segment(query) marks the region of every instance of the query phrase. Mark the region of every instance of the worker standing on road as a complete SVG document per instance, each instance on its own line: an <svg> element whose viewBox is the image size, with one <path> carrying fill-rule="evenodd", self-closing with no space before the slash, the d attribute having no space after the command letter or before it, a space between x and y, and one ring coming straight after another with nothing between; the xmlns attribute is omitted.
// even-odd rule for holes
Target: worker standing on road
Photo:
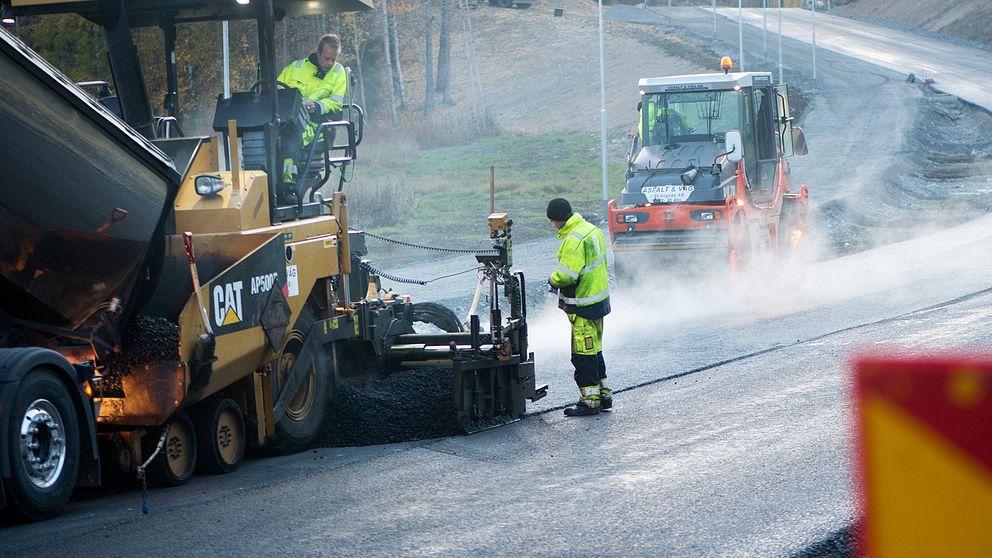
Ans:
<svg viewBox="0 0 992 558"><path fill-rule="evenodd" d="M566 416L584 416L597 414L612 407L611 391L607 384L606 367L602 352L603 319L610 311L605 237L598 227L585 221L581 215L573 213L569 201L557 197L549 202L546 215L557 230L557 238L562 241L557 254L557 266L549 280L551 290L558 293L560 306L566 313L571 324L571 361L575 369L574 377L581 394L578 403L565 409Z"/></svg>
<svg viewBox="0 0 992 558"><path fill-rule="evenodd" d="M303 142L306 146L314 140L318 123L329 120L340 120L342 108L348 85L347 73L342 65L336 61L341 49L341 40L336 34L326 34L319 40L316 51L304 59L297 60L286 66L276 80L301 91L304 106L310 115L311 120L303 133ZM292 166L292 160L288 160L287 164Z"/></svg>

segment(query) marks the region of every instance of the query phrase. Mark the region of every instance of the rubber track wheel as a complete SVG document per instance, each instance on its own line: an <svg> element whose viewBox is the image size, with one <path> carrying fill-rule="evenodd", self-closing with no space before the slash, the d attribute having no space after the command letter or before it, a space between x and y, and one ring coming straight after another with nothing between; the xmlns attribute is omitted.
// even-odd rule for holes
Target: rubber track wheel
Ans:
<svg viewBox="0 0 992 558"><path fill-rule="evenodd" d="M235 471L243 461L246 443L245 424L243 414L237 403L230 399L218 398L202 402L193 411L193 419L196 431L197 445L197 465L200 471L211 474L225 474Z"/></svg>
<svg viewBox="0 0 992 558"><path fill-rule="evenodd" d="M21 382L15 398L7 433L7 458L12 467L12 477L3 480L8 503L8 512L12 515L19 515L30 520L39 521L49 519L58 515L70 498L78 475L80 454L79 428L77 414L67 387L55 373L44 369L36 368L28 373ZM57 410L61 420L61 430L64 435L65 460L61 471L51 486L40 487L31 481L22 459L20 445L22 422L29 408L39 400L46 401Z"/></svg>
<svg viewBox="0 0 992 558"><path fill-rule="evenodd" d="M429 302L413 303L412 308L413 321L431 324L449 333L456 332L462 332L466 330L459 318L452 310L447 307L440 304Z"/></svg>

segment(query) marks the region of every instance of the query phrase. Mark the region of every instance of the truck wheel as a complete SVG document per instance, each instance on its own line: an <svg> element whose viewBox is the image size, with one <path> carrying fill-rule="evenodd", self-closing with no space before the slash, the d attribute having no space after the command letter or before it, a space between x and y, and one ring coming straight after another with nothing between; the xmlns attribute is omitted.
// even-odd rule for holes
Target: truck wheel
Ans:
<svg viewBox="0 0 992 558"><path fill-rule="evenodd" d="M223 474L235 471L240 465L244 457L246 441L244 417L237 403L230 399L211 399L201 403L194 411L194 421L198 443L197 454L197 464L201 471L213 474Z"/></svg>
<svg viewBox="0 0 992 558"><path fill-rule="evenodd" d="M54 373L39 368L27 373L16 395L8 433L8 459L12 466L12 476L4 481L13 509L28 519L38 521L48 519L58 515L69 499L74 487L78 473L80 454L79 427L73 404L67 388Z"/></svg>
<svg viewBox="0 0 992 558"><path fill-rule="evenodd" d="M185 484L193 474L197 458L197 446L195 429L191 420L185 413L180 412L171 419L168 425L168 430L164 444L160 452L148 466L148 476L153 483L165 486L179 486ZM159 440L159 431L151 431L145 435L143 442L143 455L145 459L154 452Z"/></svg>
<svg viewBox="0 0 992 558"><path fill-rule="evenodd" d="M333 396L333 377L330 371L330 365L324 351L319 351L317 356L308 363L309 371L287 407L284 415L276 424L276 433L267 446L275 454L286 454L300 451L312 444L322 426L328 407L328 402ZM290 337L277 364L277 383L281 389L287 380L302 350L305 338L300 331L295 330L290 333Z"/></svg>
<svg viewBox="0 0 992 558"><path fill-rule="evenodd" d="M436 303L425 302L412 304L413 321L427 323L435 326L446 332L461 332L466 331L459 318L452 310L445 306Z"/></svg>

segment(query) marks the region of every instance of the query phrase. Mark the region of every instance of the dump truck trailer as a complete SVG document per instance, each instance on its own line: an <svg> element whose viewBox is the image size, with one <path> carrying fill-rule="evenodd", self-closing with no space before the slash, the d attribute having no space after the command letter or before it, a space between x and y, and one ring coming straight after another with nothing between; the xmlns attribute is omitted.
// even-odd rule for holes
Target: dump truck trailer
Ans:
<svg viewBox="0 0 992 558"><path fill-rule="evenodd" d="M640 79L637 132L629 152L625 184L619 196L609 202L608 217L618 283L631 284L660 272L701 275L723 268L734 272L768 258L781 267L797 268L809 222L808 188L791 183L788 157L807 153L802 129L794 125L787 85L774 83L770 72L730 72L731 61L723 58L724 73L685 75Z"/></svg>
<svg viewBox="0 0 992 558"><path fill-rule="evenodd" d="M224 474L236 470L249 446L287 453L311 445L329 415L338 381L360 382L418 364L447 365L453 377L452 405L462 427L522 417L527 402L545 394L535 383L533 355L528 351L524 276L512 271L512 221L504 214L491 215L487 226L492 248L476 252L480 272L505 296L492 299L487 332L474 316L468 329L449 310L384 291L368 258L363 232L350 230L343 181L327 195L322 192L335 168L342 178L356 156L362 126L350 120L321 122L314 145L301 146L306 117L299 91L276 88L273 39L275 15L369 8L368 2L263 1L244 7L228 1L162 3L107 1L58 3L14 0L14 10L24 14L76 12L102 25L108 40L118 102L94 99L9 33L0 29L0 159L5 173L0 183L0 505L36 521L58 515L76 486L97 486L111 478L137 475L164 484L182 484L197 470ZM251 90L218 97L214 123L218 136L158 138L130 35L130 26L239 17L258 21L261 82ZM300 177L283 177L282 162L290 154L303 163ZM431 322L441 333L419 334L416 322Z"/></svg>

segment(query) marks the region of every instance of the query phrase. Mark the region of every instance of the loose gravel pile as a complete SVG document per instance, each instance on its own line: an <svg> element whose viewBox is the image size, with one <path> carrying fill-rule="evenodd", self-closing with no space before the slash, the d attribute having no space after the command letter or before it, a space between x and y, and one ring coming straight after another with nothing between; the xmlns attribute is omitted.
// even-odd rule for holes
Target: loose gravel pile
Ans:
<svg viewBox="0 0 992 558"><path fill-rule="evenodd" d="M323 447L362 446L411 441L461 434L453 404L453 380L451 367L430 367L396 370L383 378L360 386L343 383L337 384L334 408L316 444Z"/></svg>
<svg viewBox="0 0 992 558"><path fill-rule="evenodd" d="M988 139L992 133L992 114L924 86L924 95L910 137L898 163L882 184L873 184L862 190L856 198L835 200L822 204L812 212L813 230L824 237L828 255L843 255L906 239L937 227L946 227L985 215L992 209L992 142Z"/></svg>
<svg viewBox="0 0 992 558"><path fill-rule="evenodd" d="M152 363L179 360L179 335L178 326L165 318L157 318L139 315L129 324L122 337L122 351L110 356L105 362L103 388L105 397L123 397L123 377Z"/></svg>

